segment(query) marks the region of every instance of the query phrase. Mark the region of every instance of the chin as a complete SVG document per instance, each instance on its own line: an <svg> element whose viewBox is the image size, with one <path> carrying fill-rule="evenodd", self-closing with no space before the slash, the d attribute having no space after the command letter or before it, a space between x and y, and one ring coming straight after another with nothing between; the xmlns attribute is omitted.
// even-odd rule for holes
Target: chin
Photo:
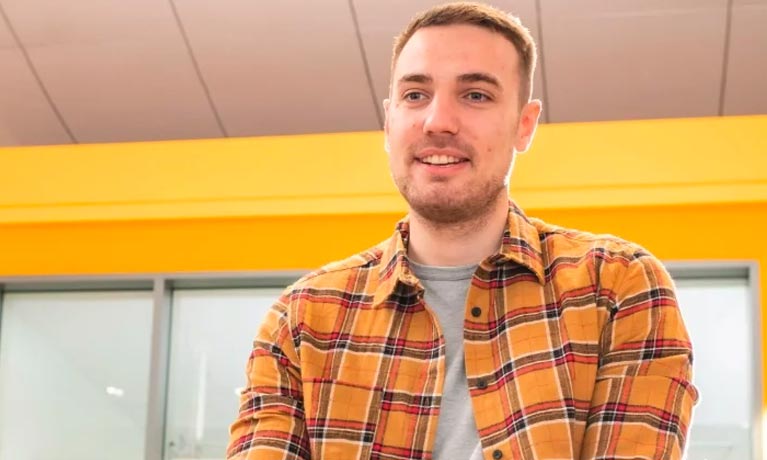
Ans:
<svg viewBox="0 0 767 460"><path fill-rule="evenodd" d="M466 193L450 193L446 190L440 191L433 190L425 194L403 195L413 212L431 222L442 224L454 224L479 219L491 212L501 195L507 200L507 189L503 188L496 193L478 193L474 194Z"/></svg>
<svg viewBox="0 0 767 460"><path fill-rule="evenodd" d="M435 199L415 199L411 200L406 198L412 210L420 216L429 221L442 224L450 224L467 221L473 219L479 207L476 203L465 200L452 199L442 196Z"/></svg>

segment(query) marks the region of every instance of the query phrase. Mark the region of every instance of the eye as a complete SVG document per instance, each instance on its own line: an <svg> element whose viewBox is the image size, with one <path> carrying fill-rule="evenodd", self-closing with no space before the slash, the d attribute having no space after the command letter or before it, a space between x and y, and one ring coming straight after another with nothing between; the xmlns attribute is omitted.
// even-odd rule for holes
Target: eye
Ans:
<svg viewBox="0 0 767 460"><path fill-rule="evenodd" d="M491 100L491 98L487 95L481 92L473 91L468 93L467 94L466 96L470 101L475 102L485 102Z"/></svg>
<svg viewBox="0 0 767 460"><path fill-rule="evenodd" d="M427 96L423 93L418 91L411 91L407 93L403 96L403 100L410 102L415 102L422 101Z"/></svg>

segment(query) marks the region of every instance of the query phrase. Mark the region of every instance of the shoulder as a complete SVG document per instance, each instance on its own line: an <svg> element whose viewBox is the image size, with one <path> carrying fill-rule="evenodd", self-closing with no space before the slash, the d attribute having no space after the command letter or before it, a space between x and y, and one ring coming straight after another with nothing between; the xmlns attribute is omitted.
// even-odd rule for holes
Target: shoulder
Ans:
<svg viewBox="0 0 767 460"><path fill-rule="evenodd" d="M330 313L327 307L342 305L352 297L359 299L378 284L377 274L383 252L381 244L343 259L331 262L303 276L285 288L272 306L266 322L270 324L270 329L288 331L294 336L298 333L296 326L304 322L307 309L313 311L319 306L323 310L323 314Z"/></svg>
<svg viewBox="0 0 767 460"><path fill-rule="evenodd" d="M650 252L639 244L621 238L611 234L600 234L558 226L543 221L539 219L531 218L531 223L537 228L542 249L551 260L560 257L581 257L588 256L605 261L622 261L626 263L641 257L653 257Z"/></svg>
<svg viewBox="0 0 767 460"><path fill-rule="evenodd" d="M661 261L641 245L609 234L597 234L560 227L535 220L534 224L538 230L547 273L555 274L560 273L569 284L572 279L588 280L588 284L597 297L597 304L605 306L608 310L610 318L616 317L617 312L622 309L626 314L647 311L656 308L664 308L676 315L677 304L673 280Z"/></svg>
<svg viewBox="0 0 767 460"><path fill-rule="evenodd" d="M375 274L380 266L383 253L383 246L385 242L343 259L333 261L301 277L287 288L285 294L289 296L295 296L307 291L326 290L330 289L347 290L353 289L350 284L350 280L357 279L356 286L362 286L369 285L369 283L359 284L359 278Z"/></svg>
<svg viewBox="0 0 767 460"><path fill-rule="evenodd" d="M673 289L673 282L662 262L642 245L610 234L598 234L552 225L537 219L530 219L538 231L545 265L548 272L556 272L560 266L578 266L588 271L594 285L610 290L623 290L634 285L648 289L655 287L665 287Z"/></svg>

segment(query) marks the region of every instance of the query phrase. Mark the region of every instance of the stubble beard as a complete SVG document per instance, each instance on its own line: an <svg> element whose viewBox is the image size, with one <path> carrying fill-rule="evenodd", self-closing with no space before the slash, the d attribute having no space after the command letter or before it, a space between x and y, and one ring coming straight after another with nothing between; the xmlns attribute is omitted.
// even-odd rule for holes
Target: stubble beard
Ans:
<svg viewBox="0 0 767 460"><path fill-rule="evenodd" d="M465 190L454 190L444 193L434 190L418 190L413 183L405 179L395 180L401 193L410 206L411 211L427 222L435 226L453 226L483 222L485 217L489 215L502 197L506 201L508 197L506 187L502 179L480 184L473 184Z"/></svg>
<svg viewBox="0 0 767 460"><path fill-rule="evenodd" d="M438 190L444 187L438 187L434 190L429 190L434 184L427 184L419 188L410 174L392 178L414 214L436 227L472 225L481 225L485 216L489 215L501 199L508 200L508 178L511 168L504 176L472 181L461 190L451 186L452 190ZM450 147L466 153L470 161L476 158L476 151L472 145L456 138L434 136L408 147L407 158L414 158L417 152L427 147L445 148ZM448 181L451 179L443 178L436 181ZM444 188L449 188L447 183Z"/></svg>

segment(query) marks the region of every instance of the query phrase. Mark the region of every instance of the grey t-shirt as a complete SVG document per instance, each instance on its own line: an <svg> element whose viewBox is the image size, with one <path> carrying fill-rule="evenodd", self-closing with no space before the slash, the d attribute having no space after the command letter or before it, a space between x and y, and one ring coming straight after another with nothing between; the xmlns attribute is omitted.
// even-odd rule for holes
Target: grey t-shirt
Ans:
<svg viewBox="0 0 767 460"><path fill-rule="evenodd" d="M464 358L464 319L466 298L471 279L478 265L455 267L437 267L420 265L411 261L410 264L413 272L424 287L424 301L436 315L446 341L445 381L433 455L434 460L482 460L481 448L468 387Z"/></svg>

